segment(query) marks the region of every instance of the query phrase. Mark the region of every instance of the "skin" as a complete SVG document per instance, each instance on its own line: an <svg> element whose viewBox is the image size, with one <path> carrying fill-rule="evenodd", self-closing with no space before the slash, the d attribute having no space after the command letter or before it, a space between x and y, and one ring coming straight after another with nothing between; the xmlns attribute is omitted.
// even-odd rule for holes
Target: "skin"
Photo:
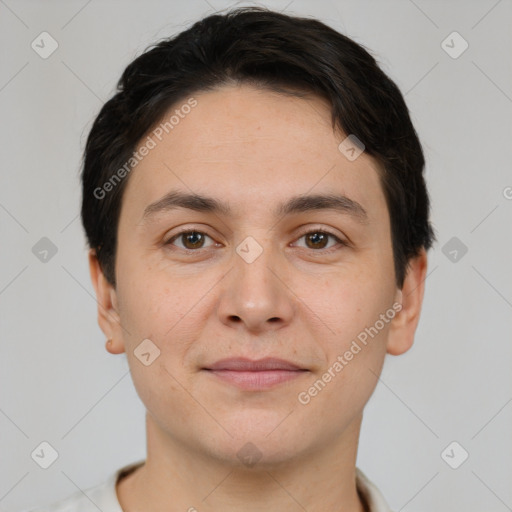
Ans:
<svg viewBox="0 0 512 512"><path fill-rule="evenodd" d="M422 304L427 264L425 251L411 261L402 291L396 288L388 211L378 176L378 163L365 153L351 162L337 148L346 135L331 130L329 106L320 98L297 99L246 85L229 86L194 95L198 104L132 171L124 194L118 230L115 289L106 281L93 251L89 255L91 277L97 294L99 326L111 341L107 349L114 354L126 353L136 389L146 408L147 462L117 485L118 498L124 510L215 511L365 511L355 485L355 464L363 409L376 386L386 354L401 355L412 346ZM201 368L220 359L235 356L252 358L280 357L309 370L297 378L263 391L245 391L223 382ZM342 193L364 206L369 220L363 225L349 215L331 210L319 210L275 217L274 207L292 196L310 193ZM348 349L356 336L395 304L402 303L402 310L305 406L297 400ZM229 216L181 208L161 213L144 222L143 210L171 190L199 193L227 202L233 210ZM133 353L143 339L150 339L161 351L159 358L145 367ZM248 235L254 238L264 251L249 265L235 250ZM166 244L179 228L189 228L207 234L197 250L181 236ZM331 236L326 246L308 243L306 233L316 233L321 228L350 243L344 247ZM251 468L242 463L236 453L250 441L262 456Z"/></svg>

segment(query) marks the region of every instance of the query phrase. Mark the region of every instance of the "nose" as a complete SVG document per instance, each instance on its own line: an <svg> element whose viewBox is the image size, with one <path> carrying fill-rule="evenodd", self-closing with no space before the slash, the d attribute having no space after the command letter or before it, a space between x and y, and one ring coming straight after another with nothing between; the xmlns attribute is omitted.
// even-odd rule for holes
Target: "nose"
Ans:
<svg viewBox="0 0 512 512"><path fill-rule="evenodd" d="M234 254L233 267L224 280L217 312L221 322L232 328L244 329L253 333L275 330L282 328L290 323L294 313L294 296L287 282L283 267L270 247L266 247L254 261L244 259L239 253Z"/></svg>

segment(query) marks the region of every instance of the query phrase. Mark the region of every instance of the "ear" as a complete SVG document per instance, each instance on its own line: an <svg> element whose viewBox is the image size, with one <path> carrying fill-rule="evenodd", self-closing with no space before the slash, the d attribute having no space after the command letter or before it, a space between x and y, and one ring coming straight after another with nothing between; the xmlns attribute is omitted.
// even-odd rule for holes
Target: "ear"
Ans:
<svg viewBox="0 0 512 512"><path fill-rule="evenodd" d="M124 352L124 346L122 330L118 310L116 290L106 279L99 262L95 250L91 249L88 254L90 275L96 294L96 298L98 306L98 323L101 329L107 338L113 340L105 346L109 352L113 354L118 354Z"/></svg>
<svg viewBox="0 0 512 512"><path fill-rule="evenodd" d="M409 260L409 263L402 290L397 290L397 302L401 302L402 308L395 316L391 322L390 328L388 333L387 352L392 355L399 355L404 353L411 348L414 340L414 335L419 321L424 293L424 282L426 277L427 265L427 256L426 252L423 248L419 255Z"/></svg>

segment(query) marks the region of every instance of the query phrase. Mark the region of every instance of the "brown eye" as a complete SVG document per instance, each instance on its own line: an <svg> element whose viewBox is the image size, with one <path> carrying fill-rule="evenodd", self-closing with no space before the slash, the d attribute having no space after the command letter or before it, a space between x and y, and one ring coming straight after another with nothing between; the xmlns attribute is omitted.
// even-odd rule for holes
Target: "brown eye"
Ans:
<svg viewBox="0 0 512 512"><path fill-rule="evenodd" d="M300 245L306 248L315 250L330 249L337 245L346 246L347 244L332 233L320 230L314 230L316 231L311 231L302 235L299 239L305 239L305 245ZM329 241L331 240L334 242L328 248Z"/></svg>
<svg viewBox="0 0 512 512"><path fill-rule="evenodd" d="M172 244L176 241L180 241L182 245L176 244L180 248L188 250L192 250L204 248L205 239L210 237L204 233L198 231L192 230L188 230L180 233L171 238L166 244Z"/></svg>
<svg viewBox="0 0 512 512"><path fill-rule="evenodd" d="M320 232L312 232L314 233L309 233L305 235L306 243L309 248L318 249L318 248L323 249L328 244L328 239L330 235Z"/></svg>

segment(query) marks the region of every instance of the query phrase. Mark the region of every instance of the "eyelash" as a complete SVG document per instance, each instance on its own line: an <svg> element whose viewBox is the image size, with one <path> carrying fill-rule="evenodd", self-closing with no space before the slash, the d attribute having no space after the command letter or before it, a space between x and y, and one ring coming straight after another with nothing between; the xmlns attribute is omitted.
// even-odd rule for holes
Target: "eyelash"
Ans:
<svg viewBox="0 0 512 512"><path fill-rule="evenodd" d="M340 245L343 247L348 247L349 243L341 239L333 233L327 230L318 228L320 229L310 229L302 233L297 239L298 240L309 234L322 234L327 235L335 240ZM173 235L169 240L164 243L165 246L170 245L182 235L192 233L198 233L206 236L212 239L214 238L202 231L190 228L186 228ZM196 249L189 249L178 247L179 250L188 253L196 253L210 248L208 247L203 247ZM335 247L331 247L327 249L311 249L311 251L319 253L330 253L340 249ZM302 249L309 249L306 247L302 247Z"/></svg>

